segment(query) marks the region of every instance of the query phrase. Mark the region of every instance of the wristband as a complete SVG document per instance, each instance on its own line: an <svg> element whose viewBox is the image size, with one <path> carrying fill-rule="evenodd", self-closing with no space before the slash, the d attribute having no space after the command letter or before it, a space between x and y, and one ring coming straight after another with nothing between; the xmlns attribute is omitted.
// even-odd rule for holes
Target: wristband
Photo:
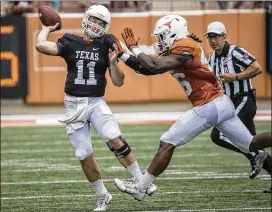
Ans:
<svg viewBox="0 0 272 212"><path fill-rule="evenodd" d="M142 53L142 51L137 47L136 47L131 50L132 52L135 56L137 58L140 53Z"/></svg>
<svg viewBox="0 0 272 212"><path fill-rule="evenodd" d="M235 78L238 82L239 78L238 80L238 74L235 74Z"/></svg>
<svg viewBox="0 0 272 212"><path fill-rule="evenodd" d="M127 59L131 56L125 53L124 52L120 58L124 63L125 61L126 63Z"/></svg>

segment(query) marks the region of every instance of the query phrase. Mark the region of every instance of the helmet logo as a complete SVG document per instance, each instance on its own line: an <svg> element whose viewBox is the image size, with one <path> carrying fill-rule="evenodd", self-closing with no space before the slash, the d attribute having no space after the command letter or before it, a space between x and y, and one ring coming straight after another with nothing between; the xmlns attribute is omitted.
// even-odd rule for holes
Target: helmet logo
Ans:
<svg viewBox="0 0 272 212"><path fill-rule="evenodd" d="M163 25L168 27L170 29L171 28L171 24L173 20L172 18L172 20L163 24Z"/></svg>

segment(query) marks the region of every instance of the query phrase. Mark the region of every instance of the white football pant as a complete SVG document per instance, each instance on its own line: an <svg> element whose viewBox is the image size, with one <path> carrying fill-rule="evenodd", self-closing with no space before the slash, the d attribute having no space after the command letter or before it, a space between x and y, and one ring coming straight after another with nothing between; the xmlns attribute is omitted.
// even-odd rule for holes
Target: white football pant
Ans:
<svg viewBox="0 0 272 212"><path fill-rule="evenodd" d="M249 152L249 146L253 138L251 134L241 121L235 114L235 109L232 102L227 96L223 94L212 101L204 105L194 107L186 112L180 116L176 122L172 125L170 129L161 136L160 140L164 142L169 143L175 146L183 145L188 142L192 140L201 133L212 127L215 127L227 137L232 143L245 152Z"/></svg>

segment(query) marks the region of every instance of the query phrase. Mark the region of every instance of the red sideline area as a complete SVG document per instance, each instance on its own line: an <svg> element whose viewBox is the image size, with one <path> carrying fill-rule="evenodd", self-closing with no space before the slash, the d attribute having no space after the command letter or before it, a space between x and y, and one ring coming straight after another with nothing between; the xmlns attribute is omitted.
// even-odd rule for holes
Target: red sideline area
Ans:
<svg viewBox="0 0 272 212"><path fill-rule="evenodd" d="M183 112L136 112L134 113L115 113L114 115L120 124L171 124L176 121L179 116L183 114ZM63 118L66 114L47 114L45 115L7 115L1 116L1 127L9 127L30 126L52 126L61 125L58 120ZM271 122L271 110L258 110L255 117L255 121L260 122Z"/></svg>

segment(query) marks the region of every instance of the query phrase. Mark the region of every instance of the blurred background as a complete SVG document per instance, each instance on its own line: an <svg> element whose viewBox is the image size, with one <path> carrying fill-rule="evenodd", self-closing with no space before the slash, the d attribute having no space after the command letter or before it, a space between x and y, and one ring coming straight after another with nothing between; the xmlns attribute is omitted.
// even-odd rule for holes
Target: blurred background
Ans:
<svg viewBox="0 0 272 212"><path fill-rule="evenodd" d="M84 11L93 4L104 4L112 13L112 20L109 32L121 39L120 34L124 28L129 26L133 28L137 36L141 38L139 47L149 54L154 54L151 35L154 25L159 18L168 14L177 14L187 18L190 32L194 33L203 40L202 46L207 56L212 53L204 34L209 23L215 21L220 21L225 24L227 31L227 40L231 43L242 46L255 56L262 67L264 72L253 80L253 84L257 91L259 108L271 109L272 41L272 20L271 16L272 6L272 1L206 1L202 0L190 1L179 1L175 0L161 1L121 1L94 0L90 1L1 1L1 114L26 113L33 113L33 108L42 109L46 112L63 112L64 85L66 74L66 64L61 58L42 55L35 50L35 41L41 26L37 12L38 5L47 5L52 7L60 13L64 27L59 31L52 33L49 39L55 41L66 32L82 35L81 22ZM142 110L147 111L162 110L179 111L183 107L191 107L185 94L178 83L168 74L150 77L138 76L121 62L121 66L126 75L124 87L115 88L109 79L105 98L115 112L124 111L131 107L133 111ZM141 109L142 105L147 108Z"/></svg>

